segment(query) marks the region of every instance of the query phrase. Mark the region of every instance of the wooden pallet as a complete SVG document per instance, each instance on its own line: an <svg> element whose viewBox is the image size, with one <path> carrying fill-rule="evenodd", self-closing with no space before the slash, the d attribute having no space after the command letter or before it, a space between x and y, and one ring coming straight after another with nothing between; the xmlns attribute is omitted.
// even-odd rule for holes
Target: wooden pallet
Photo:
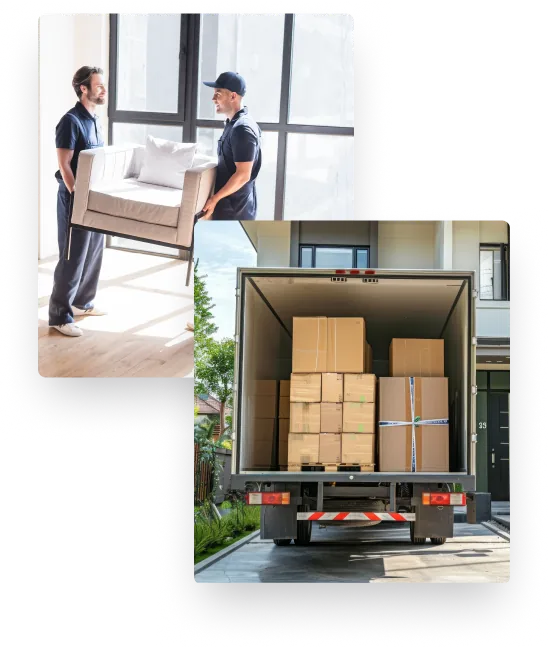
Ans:
<svg viewBox="0 0 548 648"><path fill-rule="evenodd" d="M367 472L374 472L374 464L355 464L345 463L323 464L318 463L314 464L310 463L305 463L301 464L288 464L288 472Z"/></svg>

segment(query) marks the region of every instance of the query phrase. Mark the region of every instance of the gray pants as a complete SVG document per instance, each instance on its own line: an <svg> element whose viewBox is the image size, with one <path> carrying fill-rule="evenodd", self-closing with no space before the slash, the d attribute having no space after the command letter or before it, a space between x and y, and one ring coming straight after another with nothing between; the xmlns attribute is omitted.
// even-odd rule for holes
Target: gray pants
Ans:
<svg viewBox="0 0 548 648"><path fill-rule="evenodd" d="M73 305L82 309L92 308L97 289L102 261L104 235L79 229L73 229L71 236L70 260L66 260L65 248L67 239L67 233L70 217L70 194L63 182L59 181L59 188L57 204L59 259L54 274L54 285L49 304L49 326L70 323L74 321Z"/></svg>

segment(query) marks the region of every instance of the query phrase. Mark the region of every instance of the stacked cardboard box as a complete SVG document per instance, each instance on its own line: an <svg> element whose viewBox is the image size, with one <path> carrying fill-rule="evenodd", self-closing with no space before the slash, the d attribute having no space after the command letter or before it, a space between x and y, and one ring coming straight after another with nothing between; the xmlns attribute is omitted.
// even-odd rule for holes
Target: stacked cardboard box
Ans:
<svg viewBox="0 0 548 648"><path fill-rule="evenodd" d="M443 340L411 339L393 339L390 348L390 377L379 379L379 452L380 470L384 472L449 472L448 380L444 377L444 351Z"/></svg>
<svg viewBox="0 0 548 648"><path fill-rule="evenodd" d="M290 380L281 380L279 384L279 398L278 431L278 465L281 470L286 470L288 462L288 440L289 428L290 406Z"/></svg>
<svg viewBox="0 0 548 648"><path fill-rule="evenodd" d="M276 380L254 380L254 387L252 409L254 413L252 430L249 439L249 452L251 467L271 469L275 460L273 455L277 415L278 384Z"/></svg>
<svg viewBox="0 0 548 648"><path fill-rule="evenodd" d="M290 389L290 426L288 452L288 467L306 463L336 464L347 463L374 464L375 415L375 379L374 375L364 376L364 372L372 370L372 354L370 345L366 342L366 324L363 318L335 318L293 318L293 370ZM347 376L348 380L348 399L345 393ZM366 438L360 438L363 434L371 435Z"/></svg>

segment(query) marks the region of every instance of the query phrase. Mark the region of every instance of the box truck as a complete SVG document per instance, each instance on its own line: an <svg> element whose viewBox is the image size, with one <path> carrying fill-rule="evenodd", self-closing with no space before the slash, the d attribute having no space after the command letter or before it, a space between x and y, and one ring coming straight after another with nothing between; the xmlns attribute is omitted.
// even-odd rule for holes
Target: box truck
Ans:
<svg viewBox="0 0 548 648"><path fill-rule="evenodd" d="M427 270L257 268L237 268L236 343L231 488L245 491L248 504L261 504L261 538L273 540L276 545L309 544L313 523L324 525L371 526L382 522L409 523L411 542L440 544L453 535L454 506L467 504L468 521L473 522L475 483L475 303L474 272ZM443 339L445 374L448 380L449 426L449 472L380 472L377 465L374 471L311 468L297 471L280 470L275 430L271 466L257 468L253 462L257 413L254 406L253 390L257 380L288 380L292 370L292 327L293 317L364 317L373 358L373 373L378 377L389 376L389 346L393 338L416 338Z"/></svg>

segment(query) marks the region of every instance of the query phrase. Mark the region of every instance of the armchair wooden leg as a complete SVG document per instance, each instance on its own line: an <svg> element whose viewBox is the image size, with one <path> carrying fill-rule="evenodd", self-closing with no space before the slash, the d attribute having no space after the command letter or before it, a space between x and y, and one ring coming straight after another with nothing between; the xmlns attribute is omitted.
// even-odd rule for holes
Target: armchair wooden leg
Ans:
<svg viewBox="0 0 548 648"><path fill-rule="evenodd" d="M188 287L190 283L190 277L194 259L193 258L194 250L194 246L192 243L189 253L188 265L187 267L186 286Z"/></svg>

